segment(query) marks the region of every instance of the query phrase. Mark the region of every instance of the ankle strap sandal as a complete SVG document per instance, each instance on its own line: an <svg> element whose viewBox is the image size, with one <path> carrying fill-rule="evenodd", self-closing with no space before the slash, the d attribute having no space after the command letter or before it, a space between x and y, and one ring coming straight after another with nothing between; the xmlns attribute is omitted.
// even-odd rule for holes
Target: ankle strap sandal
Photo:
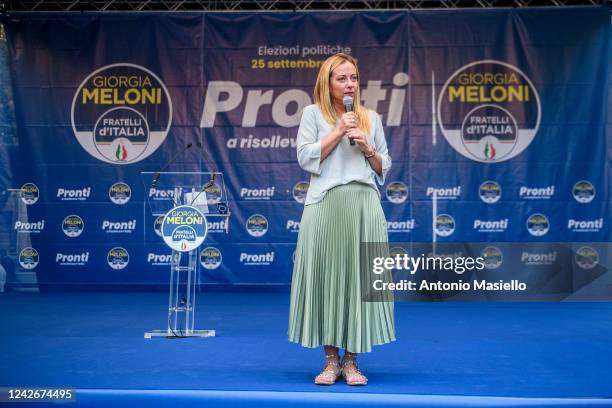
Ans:
<svg viewBox="0 0 612 408"><path fill-rule="evenodd" d="M355 356L347 358L345 354L342 363L342 374L346 381L347 385L366 385L368 381L367 377L364 376L358 368Z"/></svg>
<svg viewBox="0 0 612 408"><path fill-rule="evenodd" d="M323 371L315 377L314 383L318 385L333 385L340 376L342 372L338 362L339 358L340 357L336 354L325 355L326 365Z"/></svg>

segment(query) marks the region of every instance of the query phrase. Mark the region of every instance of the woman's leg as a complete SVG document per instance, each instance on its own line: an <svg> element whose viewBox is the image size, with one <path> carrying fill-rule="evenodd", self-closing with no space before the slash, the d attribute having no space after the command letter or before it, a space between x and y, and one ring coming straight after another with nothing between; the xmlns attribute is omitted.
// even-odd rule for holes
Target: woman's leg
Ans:
<svg viewBox="0 0 612 408"><path fill-rule="evenodd" d="M340 375L341 371L339 361L339 351L337 347L324 345L325 359L325 367L323 371L315 378L315 383L321 385L329 385L334 384L336 380Z"/></svg>
<svg viewBox="0 0 612 408"><path fill-rule="evenodd" d="M368 380L360 371L357 365L357 353L353 353L345 351L344 357L342 363L342 373L348 385L366 385Z"/></svg>

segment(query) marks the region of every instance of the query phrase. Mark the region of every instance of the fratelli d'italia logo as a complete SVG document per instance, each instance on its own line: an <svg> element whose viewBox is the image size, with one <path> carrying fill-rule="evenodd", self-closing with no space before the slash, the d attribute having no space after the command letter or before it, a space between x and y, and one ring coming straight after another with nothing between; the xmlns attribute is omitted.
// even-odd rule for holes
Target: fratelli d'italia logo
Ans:
<svg viewBox="0 0 612 408"><path fill-rule="evenodd" d="M84 228L84 223L81 217L77 215L70 215L65 217L62 223L62 229L65 235L72 238L77 237L83 232Z"/></svg>
<svg viewBox="0 0 612 408"><path fill-rule="evenodd" d="M19 254L19 263L23 269L29 270L33 269L38 265L39 261L39 254L36 249L30 247L26 247L21 250Z"/></svg>
<svg viewBox="0 0 612 408"><path fill-rule="evenodd" d="M170 128L172 117L172 106L169 93L164 84L153 72L141 66L128 63L117 63L100 68L90 74L80 85L72 100L71 121L74 133L79 143L90 155L104 162L115 164L128 164L141 161L153 153L164 141Z"/></svg>
<svg viewBox="0 0 612 408"><path fill-rule="evenodd" d="M120 270L125 268L129 263L129 253L125 248L121 247L115 247L108 251L107 258L107 262L110 267L115 270Z"/></svg>
<svg viewBox="0 0 612 408"><path fill-rule="evenodd" d="M309 182L304 181L300 181L294 185L292 191L292 195L295 201L299 203L304 204L306 200L307 193L309 186Z"/></svg>
<svg viewBox="0 0 612 408"><path fill-rule="evenodd" d="M481 251L481 256L484 260L484 268L491 270L499 268L503 262L503 255L500 249L494 246L488 246Z"/></svg>
<svg viewBox="0 0 612 408"><path fill-rule="evenodd" d="M161 215L161 216L156 217L154 223L154 230L157 235L161 237L162 237L162 231L161 229L163 222L165 216Z"/></svg>
<svg viewBox="0 0 612 408"><path fill-rule="evenodd" d="M572 192L574 199L578 202L583 204L590 203L594 199L596 192L594 187L592 183L585 180L581 180L576 183L573 187Z"/></svg>
<svg viewBox="0 0 612 408"><path fill-rule="evenodd" d="M210 270L217 269L221 265L222 261L222 255L219 249L212 247L207 247L200 252L200 262L203 268Z"/></svg>
<svg viewBox="0 0 612 408"><path fill-rule="evenodd" d="M580 268L585 269L593 269L598 264L599 260L599 255L597 251L593 248L589 246L585 246L578 249L575 254L575 259L576 263Z"/></svg>
<svg viewBox="0 0 612 408"><path fill-rule="evenodd" d="M207 221L203 214L197 208L186 205L182 205L172 209L164 217L161 227L162 237L167 245L172 249L181 252L188 252L194 250L202 244L207 234Z"/></svg>
<svg viewBox="0 0 612 408"><path fill-rule="evenodd" d="M207 204L217 204L221 202L222 198L222 190L220 185L216 183L213 183L213 184L207 187L204 191L206 195L206 200Z"/></svg>
<svg viewBox="0 0 612 408"><path fill-rule="evenodd" d="M435 224L435 231L438 236L443 237L447 237L453 234L455 230L455 222L454 218L450 215L446 214L441 214L436 217Z"/></svg>
<svg viewBox="0 0 612 408"><path fill-rule="evenodd" d="M34 204L38 201L40 192L38 188L35 184L31 183L25 183L20 190L20 197L23 203L30 205Z"/></svg>
<svg viewBox="0 0 612 408"><path fill-rule="evenodd" d="M268 229L268 220L263 215L259 214L254 214L247 219L246 226L247 231L251 236L256 237L260 237L266 234Z"/></svg>
<svg viewBox="0 0 612 408"><path fill-rule="evenodd" d="M526 226L530 234L537 237L544 236L549 230L550 226L548 218L544 215L540 213L536 213L529 216L526 223Z"/></svg>
<svg viewBox="0 0 612 408"><path fill-rule="evenodd" d="M115 204L120 205L126 204L130 200L131 196L131 190L129 185L123 182L117 182L112 185L109 190L109 197L111 201Z"/></svg>
<svg viewBox="0 0 612 408"><path fill-rule="evenodd" d="M482 201L488 204L492 204L497 202L501 197L502 190L500 186L497 182L488 180L482 183L479 187L479 196Z"/></svg>
<svg viewBox="0 0 612 408"><path fill-rule="evenodd" d="M387 199L391 202L395 204L400 204L406 201L408 194L408 188L406 184L402 182L392 182L387 186L386 193Z"/></svg>
<svg viewBox="0 0 612 408"><path fill-rule="evenodd" d="M444 137L457 152L469 159L485 163L492 163L506 161L516 156L528 147L533 140L539 128L541 116L541 106L538 93L532 82L521 70L505 62L493 60L481 60L465 65L453 73L444 85L437 102L437 119Z"/></svg>

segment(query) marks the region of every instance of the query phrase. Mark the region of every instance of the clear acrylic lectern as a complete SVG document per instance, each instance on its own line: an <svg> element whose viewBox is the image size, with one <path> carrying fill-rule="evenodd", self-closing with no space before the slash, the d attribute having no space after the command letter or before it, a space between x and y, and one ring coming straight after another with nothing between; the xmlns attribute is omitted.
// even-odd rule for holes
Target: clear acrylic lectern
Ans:
<svg viewBox="0 0 612 408"><path fill-rule="evenodd" d="M148 205L153 217L162 217L176 207L186 205L197 208L206 218L225 218L225 227L227 232L230 213L225 186L222 173L212 172L142 172L141 177L147 197ZM215 336L215 330L195 330L196 290L200 268L198 257L199 247L188 252L184 252L173 249L171 259L168 316L168 329L154 330L145 333L145 338L158 337L208 337Z"/></svg>

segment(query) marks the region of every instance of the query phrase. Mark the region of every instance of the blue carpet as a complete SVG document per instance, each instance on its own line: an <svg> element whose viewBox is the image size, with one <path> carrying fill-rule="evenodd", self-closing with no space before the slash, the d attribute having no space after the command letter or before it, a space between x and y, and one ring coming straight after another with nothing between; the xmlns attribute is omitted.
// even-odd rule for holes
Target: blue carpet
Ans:
<svg viewBox="0 0 612 408"><path fill-rule="evenodd" d="M53 293L31 294L5 293L0 296L0 386L73 387L77 389L243 391L321 392L322 388L312 384L313 377L322 367L321 349L306 349L286 341L288 293L213 293L200 295L197 329L217 329L217 337L202 339L144 339L144 331L164 328L168 302L164 293ZM371 381L366 388L349 387L342 383L322 389L327 393L358 393L398 395L439 396L546 398L612 398L610 371L612 364L612 303L397 303L396 308L397 341L360 356L360 366Z"/></svg>

